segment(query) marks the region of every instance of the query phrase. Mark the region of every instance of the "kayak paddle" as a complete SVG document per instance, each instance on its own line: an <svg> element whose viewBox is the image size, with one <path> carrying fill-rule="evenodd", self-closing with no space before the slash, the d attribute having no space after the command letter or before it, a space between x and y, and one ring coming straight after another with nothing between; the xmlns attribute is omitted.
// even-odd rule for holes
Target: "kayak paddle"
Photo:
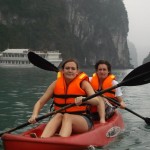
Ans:
<svg viewBox="0 0 150 150"><path fill-rule="evenodd" d="M133 114L142 119L146 122L147 125L150 125L150 118L144 117L139 114L138 114L130 109L126 107L124 108L122 108ZM113 99L109 97L101 96L104 97L108 100L114 103L119 106L121 106L120 103Z"/></svg>
<svg viewBox="0 0 150 150"><path fill-rule="evenodd" d="M51 63L45 59L41 57L33 52L30 51L28 54L28 58L31 63L36 66L40 68L45 70L58 72L60 70L58 68Z"/></svg>

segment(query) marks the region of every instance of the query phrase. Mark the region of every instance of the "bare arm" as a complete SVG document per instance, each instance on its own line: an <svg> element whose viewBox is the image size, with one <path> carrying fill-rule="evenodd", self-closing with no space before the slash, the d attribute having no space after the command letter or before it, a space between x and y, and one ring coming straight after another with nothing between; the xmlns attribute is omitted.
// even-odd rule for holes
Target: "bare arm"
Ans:
<svg viewBox="0 0 150 150"><path fill-rule="evenodd" d="M32 115L28 121L31 123L35 123L36 122L35 118L36 119L41 109L50 99L52 97L55 85L55 80L47 89L46 91L43 95L36 103L34 106L33 112Z"/></svg>
<svg viewBox="0 0 150 150"><path fill-rule="evenodd" d="M93 105L97 105L97 109L100 117L100 121L101 123L105 123L105 106L104 101L102 97L98 96L99 97L95 97L87 101L87 103ZM88 96L95 94L95 93L92 87L89 82L85 81L83 81L81 87L84 91L85 90Z"/></svg>
<svg viewBox="0 0 150 150"><path fill-rule="evenodd" d="M120 104L121 106L119 107L124 108L126 107L126 105L122 97L122 91L120 87L119 87L117 88L116 89L115 95L117 99L117 100ZM113 85L115 85L119 83L115 80L113 80Z"/></svg>
<svg viewBox="0 0 150 150"><path fill-rule="evenodd" d="M124 102L122 97L121 96L117 96L117 99L121 106L119 107L121 108L125 108L126 106L125 102Z"/></svg>

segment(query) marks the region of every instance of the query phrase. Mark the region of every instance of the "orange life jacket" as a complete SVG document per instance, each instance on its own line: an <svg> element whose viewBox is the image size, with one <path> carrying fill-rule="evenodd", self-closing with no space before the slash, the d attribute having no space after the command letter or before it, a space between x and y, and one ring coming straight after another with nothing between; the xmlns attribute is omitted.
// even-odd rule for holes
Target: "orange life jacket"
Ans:
<svg viewBox="0 0 150 150"><path fill-rule="evenodd" d="M113 80L115 80L115 75L112 74L108 75L108 76L103 82L102 86L100 90L104 90L109 88L113 86L112 83ZM95 73L94 73L91 80L91 84L92 86L95 91L99 91L100 85L100 83L99 85L100 81L97 74ZM104 96L112 98L115 98L115 90L116 89L112 90L103 94ZM92 106L91 111L93 112L97 112L97 107L96 106Z"/></svg>
<svg viewBox="0 0 150 150"><path fill-rule="evenodd" d="M89 81L88 78L88 77L85 73L81 73L67 86L63 75L60 71L57 76L57 79L54 91L54 109L57 110L69 104L75 103L75 98L79 96L84 96L85 98L86 94L85 91L82 89L81 89L80 85L83 80L85 80ZM76 105L72 107L68 108L61 112L76 113L85 113L87 108L86 104L80 104L82 105L76 106Z"/></svg>

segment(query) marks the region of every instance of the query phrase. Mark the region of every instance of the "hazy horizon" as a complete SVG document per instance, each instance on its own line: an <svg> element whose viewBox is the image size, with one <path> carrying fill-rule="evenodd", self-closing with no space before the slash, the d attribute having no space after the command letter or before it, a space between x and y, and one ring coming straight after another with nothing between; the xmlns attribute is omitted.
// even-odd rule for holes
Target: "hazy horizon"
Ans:
<svg viewBox="0 0 150 150"><path fill-rule="evenodd" d="M149 9L150 4L150 0L123 0L124 3L127 11L128 13L129 23L129 27L128 40L134 44L136 48L138 56L138 65L141 65L144 58L149 54L150 50L150 21L149 17L150 13L150 7Z"/></svg>

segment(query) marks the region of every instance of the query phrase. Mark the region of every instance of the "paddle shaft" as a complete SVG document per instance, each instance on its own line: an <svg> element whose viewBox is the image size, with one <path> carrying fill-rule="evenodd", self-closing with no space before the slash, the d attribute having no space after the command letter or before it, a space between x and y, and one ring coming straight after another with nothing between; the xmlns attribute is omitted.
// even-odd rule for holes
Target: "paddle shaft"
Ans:
<svg viewBox="0 0 150 150"><path fill-rule="evenodd" d="M142 119L146 122L147 125L150 125L150 118L141 116L141 115L137 113L126 107L124 109L133 114ZM121 105L115 100L111 98L105 97L105 98L114 103L118 105L119 106ZM104 96L103 95L103 97L104 97Z"/></svg>
<svg viewBox="0 0 150 150"><path fill-rule="evenodd" d="M62 111L75 105L74 103L72 104L70 104L63 107L58 110L48 113L40 117L36 118L36 120L37 122L48 117L60 112L62 112ZM0 133L0 138L3 134L8 133L9 133L22 128L27 126L31 124L32 123L27 122L23 124L9 130L2 133Z"/></svg>
<svg viewBox="0 0 150 150"><path fill-rule="evenodd" d="M138 114L130 109L126 107L124 108L122 108L128 111L129 112L130 112L135 115L144 120L145 120L145 117L142 116ZM119 106L121 106L119 102L116 101L116 100L109 97L107 97L103 96L103 97L112 102Z"/></svg>

